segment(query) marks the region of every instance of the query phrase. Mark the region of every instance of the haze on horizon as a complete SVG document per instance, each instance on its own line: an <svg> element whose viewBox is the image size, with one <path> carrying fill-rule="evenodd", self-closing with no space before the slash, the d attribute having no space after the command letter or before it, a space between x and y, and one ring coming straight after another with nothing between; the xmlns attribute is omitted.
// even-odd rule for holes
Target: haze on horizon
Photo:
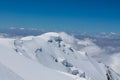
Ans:
<svg viewBox="0 0 120 80"><path fill-rule="evenodd" d="M45 1L39 0L0 0L0 28L4 28L17 27L17 28L21 27L28 28L38 28L46 30L71 31L93 32L113 32L120 33L119 31L120 29L120 4L119 6L120 2L119 0L78 0L43 0Z"/></svg>

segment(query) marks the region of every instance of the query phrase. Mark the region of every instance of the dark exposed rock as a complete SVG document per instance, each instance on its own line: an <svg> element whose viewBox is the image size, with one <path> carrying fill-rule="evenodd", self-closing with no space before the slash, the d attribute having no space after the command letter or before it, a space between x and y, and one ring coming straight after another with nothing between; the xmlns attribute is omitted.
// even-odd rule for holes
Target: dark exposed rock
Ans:
<svg viewBox="0 0 120 80"><path fill-rule="evenodd" d="M73 67L73 65L72 64L67 62L67 60L65 60L61 63L65 66L68 67Z"/></svg>
<svg viewBox="0 0 120 80"><path fill-rule="evenodd" d="M55 37L54 40L59 43L63 40L62 39L61 37Z"/></svg>
<svg viewBox="0 0 120 80"><path fill-rule="evenodd" d="M85 72L81 74L80 77L86 78L84 77L86 77Z"/></svg>
<svg viewBox="0 0 120 80"><path fill-rule="evenodd" d="M72 52L74 52L74 51L70 46L69 50Z"/></svg>
<svg viewBox="0 0 120 80"><path fill-rule="evenodd" d="M79 71L78 70L74 70L73 69L72 74L75 75L79 74Z"/></svg>
<svg viewBox="0 0 120 80"><path fill-rule="evenodd" d="M51 43L54 41L50 39L50 40L47 41Z"/></svg>
<svg viewBox="0 0 120 80"><path fill-rule="evenodd" d="M38 48L40 49L36 49L35 53L37 53L42 52L42 48Z"/></svg>

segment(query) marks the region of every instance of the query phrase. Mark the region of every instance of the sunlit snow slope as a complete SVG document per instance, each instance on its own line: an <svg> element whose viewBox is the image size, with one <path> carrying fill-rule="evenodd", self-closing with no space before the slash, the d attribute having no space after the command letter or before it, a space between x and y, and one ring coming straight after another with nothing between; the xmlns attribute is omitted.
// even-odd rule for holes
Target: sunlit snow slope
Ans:
<svg viewBox="0 0 120 80"><path fill-rule="evenodd" d="M85 52L78 51L76 46L75 45L77 41L78 40L71 36L70 36L65 33L60 33L51 32L38 36L30 36L19 39L13 39L1 38L0 41L0 74L2 74L3 76L0 75L0 79L5 80L120 80L120 79L119 75L112 70L112 69L105 65L101 63L98 63L94 60ZM6 78L3 77L4 75ZM11 79L8 78L10 77Z"/></svg>

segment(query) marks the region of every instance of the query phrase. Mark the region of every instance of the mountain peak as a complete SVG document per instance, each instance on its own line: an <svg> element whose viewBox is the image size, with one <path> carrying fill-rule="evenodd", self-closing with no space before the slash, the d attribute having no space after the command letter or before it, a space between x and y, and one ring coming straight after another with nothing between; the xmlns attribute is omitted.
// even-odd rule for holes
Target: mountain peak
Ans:
<svg viewBox="0 0 120 80"><path fill-rule="evenodd" d="M9 40L9 39L4 40L0 40L0 46L2 53L0 53L0 62L1 62L12 71L13 71L21 77L26 80L38 80L42 79L47 80L89 80L120 80L120 78L113 70L106 68L106 66L104 64L96 62L96 61L85 52L83 50L83 52L76 49L77 45L76 44L78 40L71 36L66 33L62 33L50 32L37 36L30 36L19 39L13 39ZM108 79L109 76L107 75L112 75L113 79Z"/></svg>

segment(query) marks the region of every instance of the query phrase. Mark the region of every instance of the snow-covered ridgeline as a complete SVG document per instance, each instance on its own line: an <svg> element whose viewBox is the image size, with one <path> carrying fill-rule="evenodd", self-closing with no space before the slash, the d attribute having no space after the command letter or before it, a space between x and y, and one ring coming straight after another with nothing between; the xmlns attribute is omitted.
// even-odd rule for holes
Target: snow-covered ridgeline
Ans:
<svg viewBox="0 0 120 80"><path fill-rule="evenodd" d="M19 39L9 39L1 38L0 41L0 61L3 65L7 67L21 77L22 79L27 80L41 80L39 79L46 80L120 80L120 78L118 74L117 74L112 70L101 63L99 63L94 60L85 52L78 51L76 44L77 44L78 40L73 37L68 35L65 33L60 33L51 32L38 36L30 36ZM113 79L109 79L112 75ZM107 76L110 75L111 75L111 76Z"/></svg>

